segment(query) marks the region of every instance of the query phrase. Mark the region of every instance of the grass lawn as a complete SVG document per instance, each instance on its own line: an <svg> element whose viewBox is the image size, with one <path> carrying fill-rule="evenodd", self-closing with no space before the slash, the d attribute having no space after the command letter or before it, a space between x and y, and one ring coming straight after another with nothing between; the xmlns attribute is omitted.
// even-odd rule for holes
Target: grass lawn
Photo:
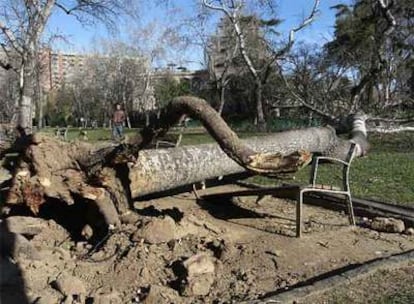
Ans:
<svg viewBox="0 0 414 304"><path fill-rule="evenodd" d="M375 199L396 204L414 205L414 132L405 132L407 133L387 134L369 134L369 140L371 144L371 149L367 157L355 159L351 169L351 188L354 195L358 197ZM309 177L309 167L295 174L295 180L277 180L259 176L251 178L252 182L268 185L272 185L291 182L307 184ZM341 168L330 165L324 165L320 171L320 181L317 183L326 184L337 184L340 180L341 172ZM212 138L198 128L193 130L189 129L187 134L183 135L182 145L190 145L203 143L214 142ZM110 140L112 132L108 129L96 129L94 130L88 130L88 138L90 142L105 140ZM73 140L79 137L79 129L71 129L68 133L68 140ZM125 129L125 134L131 136L138 131L135 129ZM258 134L250 133L240 133L240 137L249 137ZM45 131L48 133L53 133L54 129L52 128Z"/></svg>

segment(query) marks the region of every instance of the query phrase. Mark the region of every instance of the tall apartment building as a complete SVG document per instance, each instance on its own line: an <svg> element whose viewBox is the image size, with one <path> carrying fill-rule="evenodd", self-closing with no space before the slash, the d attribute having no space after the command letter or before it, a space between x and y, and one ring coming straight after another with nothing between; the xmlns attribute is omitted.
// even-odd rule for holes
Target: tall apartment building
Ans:
<svg viewBox="0 0 414 304"><path fill-rule="evenodd" d="M69 54L54 52L50 49L44 49L39 53L40 61L40 67L41 71L40 82L42 89L46 92L59 87L65 82L70 82L76 73L83 72L86 62L88 58L88 55L73 54Z"/></svg>

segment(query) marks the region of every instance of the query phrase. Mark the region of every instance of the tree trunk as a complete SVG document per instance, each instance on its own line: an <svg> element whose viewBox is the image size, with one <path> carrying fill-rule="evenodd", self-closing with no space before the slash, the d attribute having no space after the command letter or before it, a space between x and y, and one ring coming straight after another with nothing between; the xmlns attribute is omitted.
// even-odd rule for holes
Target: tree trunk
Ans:
<svg viewBox="0 0 414 304"><path fill-rule="evenodd" d="M18 125L28 133L31 133L32 125L32 97L33 93L32 88L32 78L30 68L30 63L26 61L26 65L23 65L20 72L19 89L19 93L18 116L18 122L17 120Z"/></svg>
<svg viewBox="0 0 414 304"><path fill-rule="evenodd" d="M147 128L150 124L150 115L149 111L146 111L145 114L145 125Z"/></svg>
<svg viewBox="0 0 414 304"><path fill-rule="evenodd" d="M37 126L39 130L43 127L43 107L44 101L43 103L44 98L44 94L42 90L39 85L38 107L38 117Z"/></svg>
<svg viewBox="0 0 414 304"><path fill-rule="evenodd" d="M219 105L218 110L219 115L221 116L224 108L225 100L225 91L226 89L224 85L220 86L220 101Z"/></svg>
<svg viewBox="0 0 414 304"><path fill-rule="evenodd" d="M131 124L129 115L129 111L127 111L127 104L125 95L125 91L124 90L123 97L123 102L124 110L126 118L126 127L127 125L128 129L131 129Z"/></svg>
<svg viewBox="0 0 414 304"><path fill-rule="evenodd" d="M134 166L130 168L129 174L131 194L133 198L149 194L172 189L177 187L192 184L204 180L243 172L247 170L228 157L218 144L204 144L195 146L185 146L172 149L156 150L143 150ZM243 141L246 145L262 153L271 153L277 151L285 156L299 150L304 150L331 156L345 160L351 144L350 140L343 140L337 137L334 129L326 126L321 128L311 128L277 133L270 135L250 138Z"/></svg>
<svg viewBox="0 0 414 304"><path fill-rule="evenodd" d="M255 92L256 110L258 130L264 133L267 129L266 123L263 106L262 89L262 85L261 81L257 81L256 83Z"/></svg>
<svg viewBox="0 0 414 304"><path fill-rule="evenodd" d="M356 118L350 141L336 137L335 130L329 127L303 129L252 138L242 142L205 100L192 97L180 97L173 100L162 115L163 125L145 129L135 143L123 144L115 147L110 144L93 145L84 142L72 143L61 142L54 138L38 135L22 138L15 145L15 150L19 149L21 157L16 162L16 167L7 200L7 204L25 204L36 214L47 200L52 199L62 201L69 205L76 203L92 205L100 213L106 227L119 224L118 214L126 212L130 206L131 199L148 194L160 192L207 179L247 171L275 175L298 170L310 162L311 154L315 152L344 159L349 151L352 141L357 144L356 155L360 156L366 153L366 135L362 120ZM183 113L187 113L194 118L201 120L211 135L220 144L213 144L154 150L140 150L155 137L162 134L178 120L182 117Z"/></svg>

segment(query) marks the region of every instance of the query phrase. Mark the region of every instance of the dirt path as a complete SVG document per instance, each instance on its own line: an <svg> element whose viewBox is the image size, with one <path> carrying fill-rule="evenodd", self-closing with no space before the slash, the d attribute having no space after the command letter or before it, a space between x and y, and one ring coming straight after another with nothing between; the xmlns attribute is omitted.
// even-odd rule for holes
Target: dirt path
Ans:
<svg viewBox="0 0 414 304"><path fill-rule="evenodd" d="M41 259L18 258L14 261L2 259L2 269L11 268L11 272L2 275L2 303L25 303L14 301L17 292L24 290L29 303L60 303L66 299L67 303L232 303L265 297L269 293L347 265L358 263L408 250L414 248L414 237L400 234L386 234L358 227L349 227L345 214L305 205L304 209L305 223L304 236L300 239L295 238L295 204L291 201L267 197L258 206L254 197L207 203L197 203L193 194L186 193L175 196L149 201L135 203L136 212L125 216L122 231L110 235L101 250L91 251L91 245L84 240L73 241L62 227L51 221L29 241L40 253ZM236 186L224 186L205 190L204 193L242 189ZM13 269L21 273L21 280L14 280ZM70 287L62 287L67 280ZM356 298L364 295L355 293Z"/></svg>

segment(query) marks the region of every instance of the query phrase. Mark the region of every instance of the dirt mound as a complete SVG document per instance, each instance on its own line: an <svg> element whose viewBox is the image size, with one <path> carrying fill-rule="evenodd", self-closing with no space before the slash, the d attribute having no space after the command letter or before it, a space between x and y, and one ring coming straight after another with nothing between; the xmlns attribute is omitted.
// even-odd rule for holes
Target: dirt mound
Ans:
<svg viewBox="0 0 414 304"><path fill-rule="evenodd" d="M268 197L261 201L261 205L255 204L255 196L231 201L197 203L193 195L188 193L156 200L135 203L135 212L126 213L121 218L122 224L119 230L111 230L98 240L88 241L88 229L84 227L82 236L74 240L71 233L53 220L43 220L12 217L3 221L2 228L12 237L23 238L36 255L31 256L15 254L12 259L9 252L3 252L1 262L1 303L226 303L262 298L272 291L283 289L307 279L350 264L358 263L414 248L413 236L398 234L383 233L359 227L355 228L349 227L346 214L305 205L305 222L304 237L300 239L295 238L295 204L291 201ZM224 186L204 191L227 191L241 188L234 186ZM24 222L36 227L28 232L17 225Z"/></svg>

